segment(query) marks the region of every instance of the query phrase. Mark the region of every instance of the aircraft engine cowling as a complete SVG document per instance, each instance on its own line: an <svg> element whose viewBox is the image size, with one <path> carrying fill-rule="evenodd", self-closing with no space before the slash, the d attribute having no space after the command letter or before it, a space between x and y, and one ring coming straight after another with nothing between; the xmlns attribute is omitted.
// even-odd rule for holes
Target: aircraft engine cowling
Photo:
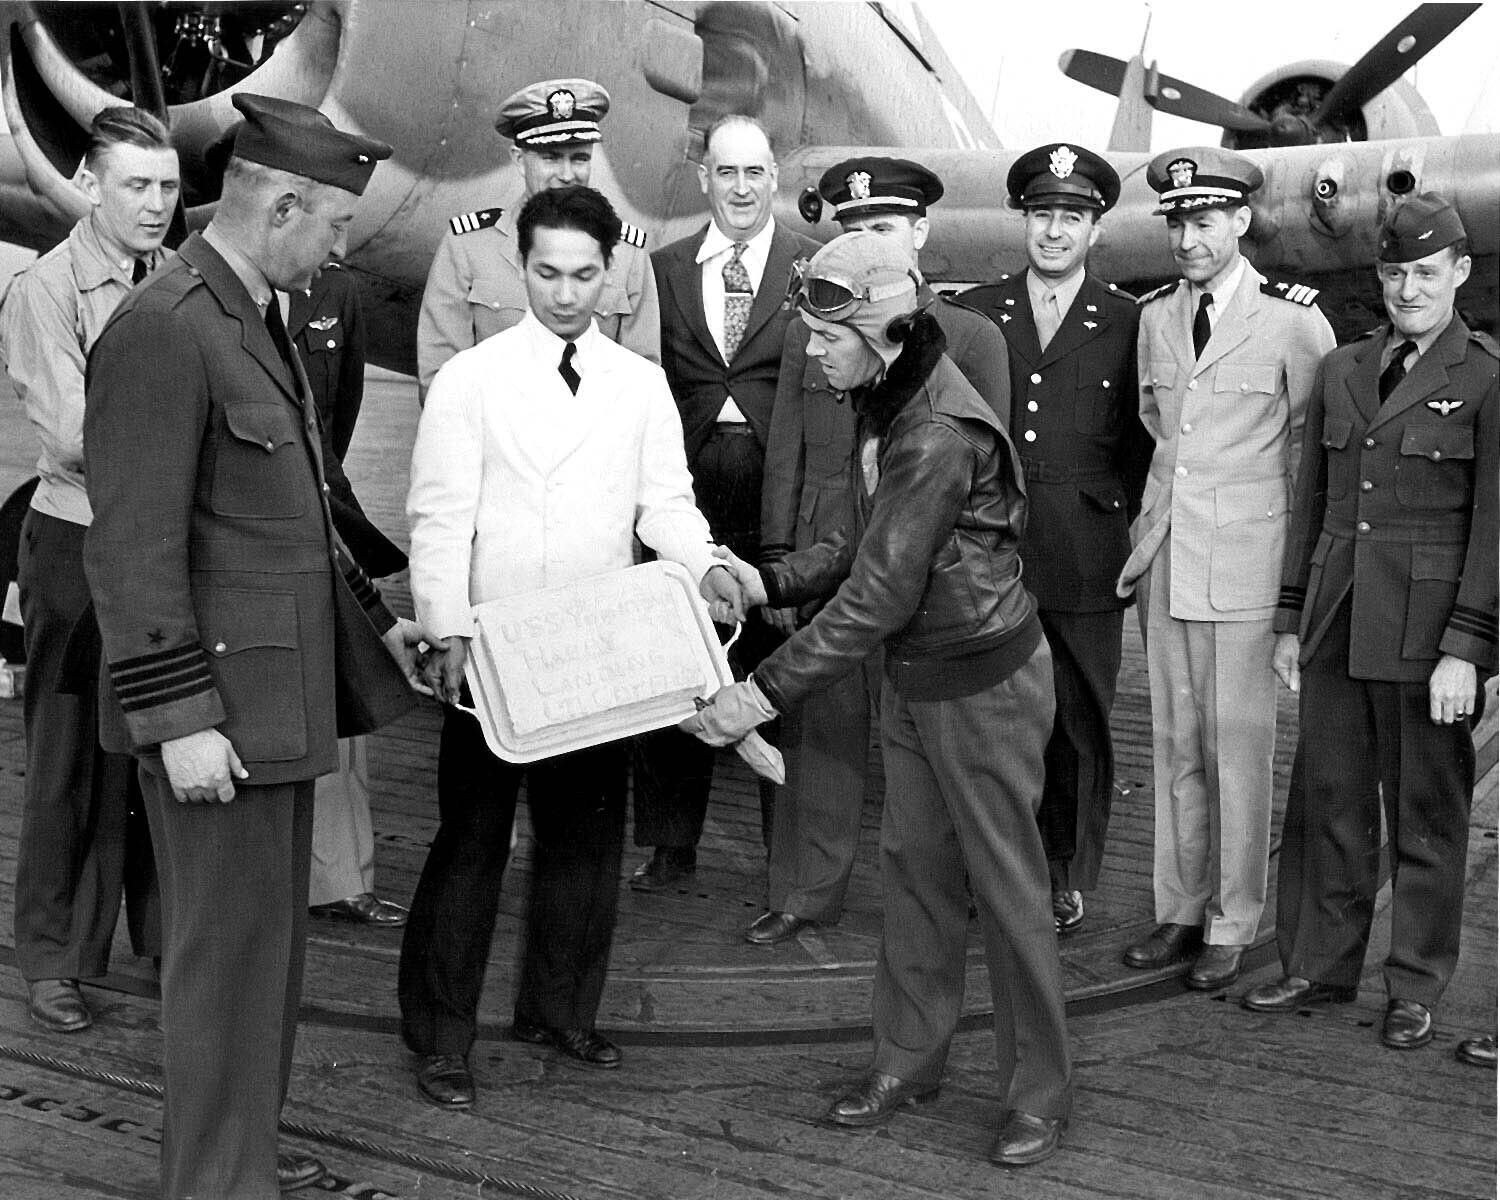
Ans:
<svg viewBox="0 0 1500 1200"><path fill-rule="evenodd" d="M1221 142L1225 147L1241 150L1283 146L1436 136L1442 131L1417 89L1402 77L1361 107L1317 119L1326 97L1349 68L1342 64L1324 60L1307 60L1278 68L1252 83L1241 98L1241 104L1270 123L1268 129L1226 130Z"/></svg>

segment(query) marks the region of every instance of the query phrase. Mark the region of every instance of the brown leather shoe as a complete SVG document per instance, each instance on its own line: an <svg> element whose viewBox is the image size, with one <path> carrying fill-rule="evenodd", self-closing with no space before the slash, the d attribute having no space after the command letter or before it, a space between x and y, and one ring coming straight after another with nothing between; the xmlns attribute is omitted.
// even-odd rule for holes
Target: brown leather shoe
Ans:
<svg viewBox="0 0 1500 1200"><path fill-rule="evenodd" d="M1467 1038L1460 1041L1455 1049L1455 1057L1460 1061L1471 1065L1494 1070L1497 1066L1497 1043L1494 1035L1479 1037Z"/></svg>
<svg viewBox="0 0 1500 1200"><path fill-rule="evenodd" d="M746 941L757 945L768 946L795 938L802 929L812 926L814 922L797 916L791 913L768 911L759 917L747 927L744 936Z"/></svg>
<svg viewBox="0 0 1500 1200"><path fill-rule="evenodd" d="M636 868L629 880L631 890L654 893L674 888L694 875L696 866L696 850L692 847L656 847L651 858Z"/></svg>
<svg viewBox="0 0 1500 1200"><path fill-rule="evenodd" d="M1083 922L1085 913L1083 895L1079 890L1062 889L1053 891L1051 895L1051 905L1057 934L1066 935L1075 931Z"/></svg>
<svg viewBox="0 0 1500 1200"><path fill-rule="evenodd" d="M1202 991L1215 990L1227 986L1238 978L1245 947L1237 945L1206 945L1199 954L1185 981L1188 988Z"/></svg>
<svg viewBox="0 0 1500 1200"><path fill-rule="evenodd" d="M28 982L29 1000L28 1010L33 1021L49 1031L60 1033L76 1033L89 1028L92 1023L92 1015L83 998L76 979L44 979Z"/></svg>
<svg viewBox="0 0 1500 1200"><path fill-rule="evenodd" d="M397 928L405 925L410 911L405 907L367 892L327 904L312 906L308 909L311 916L320 918L352 921L382 928Z"/></svg>
<svg viewBox="0 0 1500 1200"><path fill-rule="evenodd" d="M1065 1118L1047 1118L1037 1116L1014 1109L1008 1115L991 1149L989 1157L996 1164L1006 1166L1022 1166L1034 1164L1050 1156L1056 1151L1067 1122Z"/></svg>
<svg viewBox="0 0 1500 1200"><path fill-rule="evenodd" d="M1429 1043L1433 1036L1433 1022L1428 1008L1417 1002L1393 998L1389 1001L1385 1015L1381 1038L1383 1044L1390 1048L1406 1050L1419 1048Z"/></svg>
<svg viewBox="0 0 1500 1200"><path fill-rule="evenodd" d="M278 1189L282 1192L291 1192L310 1186L323 1178L327 1173L324 1163L314 1157L290 1153L277 1153L276 1174Z"/></svg>
<svg viewBox="0 0 1500 1200"><path fill-rule="evenodd" d="M1246 993L1241 999L1242 1007L1252 1011L1274 1013L1291 1012L1317 1004L1353 1002L1358 989L1318 982L1295 976L1284 976L1276 982L1259 986Z"/></svg>
<svg viewBox="0 0 1500 1200"><path fill-rule="evenodd" d="M1191 957L1198 952L1202 944L1201 927L1170 923L1159 924L1145 939L1128 947L1123 957L1125 965L1138 969L1154 969L1168 966Z"/></svg>
<svg viewBox="0 0 1500 1200"><path fill-rule="evenodd" d="M854 1088L838 1098L825 1113L824 1120L831 1124L847 1127L868 1127L886 1122L901 1106L926 1102L936 1097L939 1091L938 1084L921 1084L907 1081L879 1072L871 1072Z"/></svg>
<svg viewBox="0 0 1500 1200"><path fill-rule="evenodd" d="M475 1082L464 1055L456 1054L419 1055L415 1079L419 1092L428 1102L440 1108L455 1110L467 1109L473 1105L476 1095Z"/></svg>

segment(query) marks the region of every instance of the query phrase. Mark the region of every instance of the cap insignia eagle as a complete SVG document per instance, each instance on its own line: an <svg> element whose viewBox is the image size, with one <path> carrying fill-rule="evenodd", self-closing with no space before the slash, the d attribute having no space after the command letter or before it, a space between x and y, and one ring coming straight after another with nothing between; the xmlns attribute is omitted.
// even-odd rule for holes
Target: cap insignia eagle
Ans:
<svg viewBox="0 0 1500 1200"><path fill-rule="evenodd" d="M567 120L571 118L575 109L576 98L570 90L560 89L549 94L546 101L550 115L555 120Z"/></svg>
<svg viewBox="0 0 1500 1200"><path fill-rule="evenodd" d="M1049 156L1049 171L1060 179L1067 179L1073 172L1078 156L1068 145L1059 145Z"/></svg>
<svg viewBox="0 0 1500 1200"><path fill-rule="evenodd" d="M863 171L856 171L849 174L846 179L851 198L855 200L863 200L868 199L871 193L872 178L869 172Z"/></svg>
<svg viewBox="0 0 1500 1200"><path fill-rule="evenodd" d="M1167 165L1167 171L1173 187L1179 189L1192 187L1197 166L1195 162L1189 159L1184 158L1175 160Z"/></svg>

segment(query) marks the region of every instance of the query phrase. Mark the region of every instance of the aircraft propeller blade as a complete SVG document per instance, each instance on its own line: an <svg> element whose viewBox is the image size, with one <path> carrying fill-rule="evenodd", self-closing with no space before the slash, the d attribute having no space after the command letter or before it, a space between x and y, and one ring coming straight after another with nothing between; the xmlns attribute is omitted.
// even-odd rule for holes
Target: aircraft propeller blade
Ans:
<svg viewBox="0 0 1500 1200"><path fill-rule="evenodd" d="M1270 126L1266 120L1238 103L1170 76L1160 74L1153 69L1149 74L1145 99L1157 111L1238 131L1266 131ZM1106 93L1119 94L1129 64L1119 59L1089 50L1069 49L1060 56L1059 67L1069 78Z"/></svg>
<svg viewBox="0 0 1500 1200"><path fill-rule="evenodd" d="M163 121L167 120L168 112L154 32L147 3L120 0L117 7L124 35L129 62L131 98L135 106L150 112Z"/></svg>
<svg viewBox="0 0 1500 1200"><path fill-rule="evenodd" d="M1481 6L1477 3L1426 3L1420 5L1368 51L1329 90L1310 122L1314 128L1319 128L1363 106L1395 81Z"/></svg>

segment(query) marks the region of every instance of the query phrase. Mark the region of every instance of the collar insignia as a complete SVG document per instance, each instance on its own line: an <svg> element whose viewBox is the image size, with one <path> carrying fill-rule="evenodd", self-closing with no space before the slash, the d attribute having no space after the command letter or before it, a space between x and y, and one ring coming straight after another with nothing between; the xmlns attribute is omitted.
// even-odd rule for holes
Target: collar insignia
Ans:
<svg viewBox="0 0 1500 1200"><path fill-rule="evenodd" d="M335 315L331 315L312 319L307 322L308 327L320 332L326 332L334 326L338 324L339 318Z"/></svg>
<svg viewBox="0 0 1500 1200"><path fill-rule="evenodd" d="M1450 413L1464 406L1465 400L1444 400L1427 401L1427 407L1443 417L1447 417Z"/></svg>
<svg viewBox="0 0 1500 1200"><path fill-rule="evenodd" d="M1005 323L1012 319L1011 314L1007 313L1001 313L999 318L1002 323Z"/></svg>
<svg viewBox="0 0 1500 1200"><path fill-rule="evenodd" d="M571 91L564 89L560 89L549 94L546 101L550 115L555 120L566 120L572 117L577 99Z"/></svg>
<svg viewBox="0 0 1500 1200"><path fill-rule="evenodd" d="M1183 158L1172 161L1167 168L1168 175L1174 188L1186 188L1192 186L1197 163L1190 159Z"/></svg>
<svg viewBox="0 0 1500 1200"><path fill-rule="evenodd" d="M1078 158L1077 154L1067 145L1059 145L1049 156L1049 171L1060 179L1066 179L1072 174Z"/></svg>
<svg viewBox="0 0 1500 1200"><path fill-rule="evenodd" d="M856 171L849 174L846 179L851 198L855 200L863 200L868 199L871 193L871 187L872 179L870 173L863 171Z"/></svg>
<svg viewBox="0 0 1500 1200"><path fill-rule="evenodd" d="M1086 307L1086 311L1093 313L1098 311L1097 306L1089 303Z"/></svg>
<svg viewBox="0 0 1500 1200"><path fill-rule="evenodd" d="M1421 241L1426 240L1432 236L1435 231L1430 229L1418 235L1415 240Z"/></svg>
<svg viewBox="0 0 1500 1200"><path fill-rule="evenodd" d="M1086 329L1092 330L1097 327L1097 323L1093 321L1084 321L1083 323Z"/></svg>

